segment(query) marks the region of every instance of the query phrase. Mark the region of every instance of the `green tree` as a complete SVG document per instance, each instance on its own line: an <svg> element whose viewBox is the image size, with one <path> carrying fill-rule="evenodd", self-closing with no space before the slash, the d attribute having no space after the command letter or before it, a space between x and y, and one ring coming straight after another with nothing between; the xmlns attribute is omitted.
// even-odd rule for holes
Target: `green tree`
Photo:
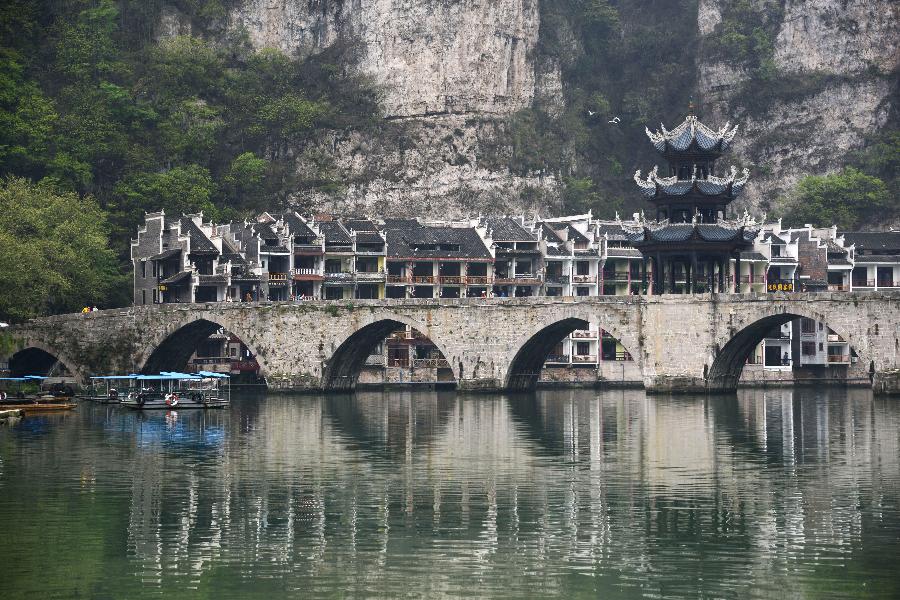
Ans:
<svg viewBox="0 0 900 600"><path fill-rule="evenodd" d="M794 226L810 223L819 226L835 224L842 229L855 229L900 215L900 200L890 194L886 185L881 179L863 173L851 166L839 172L822 176L808 176L801 180L790 194L782 200L782 217L786 224Z"/></svg>
<svg viewBox="0 0 900 600"><path fill-rule="evenodd" d="M91 197L83 198L72 192L60 193L47 184L35 184L20 178L7 178L0 182L0 302L0 319L18 321L52 313L77 311L86 304L102 303L112 297L123 281L114 252L108 248L108 225L106 215Z"/></svg>

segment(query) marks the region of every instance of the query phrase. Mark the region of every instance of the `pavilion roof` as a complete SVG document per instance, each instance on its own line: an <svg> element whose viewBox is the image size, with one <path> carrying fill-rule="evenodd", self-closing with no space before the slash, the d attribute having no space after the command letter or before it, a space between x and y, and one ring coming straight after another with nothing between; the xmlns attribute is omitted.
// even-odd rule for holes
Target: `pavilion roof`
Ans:
<svg viewBox="0 0 900 600"><path fill-rule="evenodd" d="M737 133L738 126L730 127L730 123L726 123L721 129L715 130L705 125L694 115L688 115L683 123L671 130L667 130L664 125L660 124L661 130L652 133L649 128L645 128L646 134L659 152L665 152L666 150L685 151L692 147L704 151L714 151L721 152L726 150Z"/></svg>

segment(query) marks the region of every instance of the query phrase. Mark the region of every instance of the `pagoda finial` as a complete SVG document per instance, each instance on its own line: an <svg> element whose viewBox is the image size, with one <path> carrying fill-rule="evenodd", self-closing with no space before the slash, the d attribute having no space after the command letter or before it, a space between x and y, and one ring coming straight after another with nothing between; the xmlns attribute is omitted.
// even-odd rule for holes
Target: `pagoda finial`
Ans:
<svg viewBox="0 0 900 600"><path fill-rule="evenodd" d="M688 108L688 115L691 116L695 116L696 109L696 105L693 96L689 99Z"/></svg>

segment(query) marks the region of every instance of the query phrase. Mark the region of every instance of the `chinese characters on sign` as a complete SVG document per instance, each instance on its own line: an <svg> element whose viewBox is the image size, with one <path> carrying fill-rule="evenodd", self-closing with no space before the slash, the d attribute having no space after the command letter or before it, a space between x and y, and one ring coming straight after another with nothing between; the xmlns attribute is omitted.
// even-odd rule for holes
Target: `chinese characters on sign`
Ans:
<svg viewBox="0 0 900 600"><path fill-rule="evenodd" d="M794 283L791 281L771 281L767 283L767 292L794 292Z"/></svg>

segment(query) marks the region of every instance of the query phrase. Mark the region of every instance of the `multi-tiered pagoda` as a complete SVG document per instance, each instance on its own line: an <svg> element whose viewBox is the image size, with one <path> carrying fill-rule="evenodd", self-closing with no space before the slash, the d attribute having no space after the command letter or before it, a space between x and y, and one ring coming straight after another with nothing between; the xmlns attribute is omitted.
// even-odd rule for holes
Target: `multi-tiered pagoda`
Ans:
<svg viewBox="0 0 900 600"><path fill-rule="evenodd" d="M737 221L727 220L728 205L738 197L750 175L746 168L740 176L733 165L726 176L717 176L716 162L729 147L738 129L727 125L716 131L701 123L695 115L689 114L684 122L671 131L663 126L659 132L646 131L652 143L668 164L668 176L660 176L656 166L644 180L638 170L634 179L645 197L656 207L656 221L642 220L629 230L630 241L644 254L645 268L652 263L652 294L725 292L732 290L732 280L728 275L732 258L737 262L735 272L739 272L741 250L749 249L758 232L753 222L746 217Z"/></svg>

